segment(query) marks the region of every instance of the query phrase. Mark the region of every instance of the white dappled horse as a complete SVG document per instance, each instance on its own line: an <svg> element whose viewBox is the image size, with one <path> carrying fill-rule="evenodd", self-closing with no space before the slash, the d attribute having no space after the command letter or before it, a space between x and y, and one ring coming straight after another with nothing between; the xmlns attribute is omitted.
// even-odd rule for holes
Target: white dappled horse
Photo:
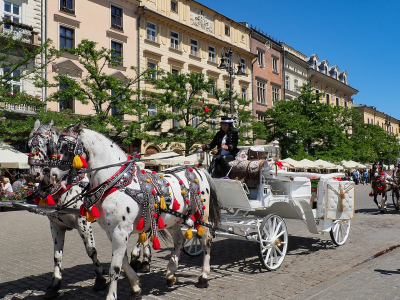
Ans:
<svg viewBox="0 0 400 300"><path fill-rule="evenodd" d="M117 299L117 281L122 268L129 279L132 287L130 299L141 299L141 289L139 285L139 278L129 264L126 250L129 236L134 233L147 232L154 232L151 222L147 222L143 230L136 229L143 216L150 220L149 212L143 213L143 206L124 192L125 188L140 192L145 184L140 179L145 172L134 166L135 170L132 180L127 187L120 188L111 193L107 193L112 187L106 189L106 196L96 203L101 216L96 219L100 225L106 232L108 237L112 243L112 259L109 273L110 279L110 285L107 300ZM127 156L115 143L101 134L83 127L81 122L74 125L68 126L61 134L57 148L61 163L72 163L74 159L78 145L83 148L82 156L86 159L89 171L88 176L93 190L105 184L116 177L122 166L114 166L96 170L91 172L90 169L100 168L127 161ZM190 183L185 172L189 172L187 168L177 167L164 173L163 178L167 183L169 193L176 203L176 212L185 214L188 210L194 215L197 209L196 202L187 200L190 192L185 195L182 189L189 189ZM175 272L176 272L184 238L180 228L182 221L191 226L194 225L188 221L169 213L161 212L159 216L163 219L166 228L172 235L174 242L174 248L166 270L167 285L172 286L176 281ZM207 223L210 219L213 224L218 224L220 217L220 209L214 184L208 173L202 170L189 170L196 174L198 191L206 205L201 208L205 211L202 220ZM207 287L210 270L210 253L212 236L210 230L202 226L204 233L201 238L201 242L204 255L202 272L197 284L198 287ZM52 167L51 175L55 183L65 181L73 169L57 168ZM153 189L153 196L161 203L160 194ZM154 178L161 174L153 174ZM155 238L152 246L155 247Z"/></svg>

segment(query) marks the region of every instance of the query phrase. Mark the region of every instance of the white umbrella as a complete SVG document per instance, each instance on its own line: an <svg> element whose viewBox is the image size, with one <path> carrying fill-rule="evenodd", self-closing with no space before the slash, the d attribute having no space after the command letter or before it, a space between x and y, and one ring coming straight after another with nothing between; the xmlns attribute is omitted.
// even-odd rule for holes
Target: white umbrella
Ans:
<svg viewBox="0 0 400 300"><path fill-rule="evenodd" d="M191 154L193 155L185 156L181 156L181 155L166 159L159 159L154 161L154 164L158 165L162 165L164 166L166 165L170 166L183 165L190 165L194 166L195 164L197 167L198 163L199 163L197 154Z"/></svg>
<svg viewBox="0 0 400 300"><path fill-rule="evenodd" d="M3 168L10 168L25 169L29 169L28 160L28 156L25 154L14 149L10 147L11 148L0 148L0 166Z"/></svg>
<svg viewBox="0 0 400 300"><path fill-rule="evenodd" d="M145 163L147 165L157 165L161 164L159 162L165 158L166 159L172 158L173 157L180 156L179 154L175 152L170 150L166 150L149 156L148 157L144 157L141 161Z"/></svg>
<svg viewBox="0 0 400 300"><path fill-rule="evenodd" d="M299 161L298 160L296 168L300 168L309 169L318 168L318 164L316 164L316 163L312 161L307 159L304 159Z"/></svg>

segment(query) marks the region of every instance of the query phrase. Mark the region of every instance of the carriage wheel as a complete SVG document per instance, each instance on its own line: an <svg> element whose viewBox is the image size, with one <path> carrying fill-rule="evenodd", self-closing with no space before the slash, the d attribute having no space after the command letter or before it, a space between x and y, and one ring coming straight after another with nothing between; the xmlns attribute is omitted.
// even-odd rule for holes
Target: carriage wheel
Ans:
<svg viewBox="0 0 400 300"><path fill-rule="evenodd" d="M330 233L331 238L334 244L338 246L343 245L346 241L349 235L351 224L350 220L335 220L331 228Z"/></svg>
<svg viewBox="0 0 400 300"><path fill-rule="evenodd" d="M392 197L393 203L397 211L398 210L400 209L399 204L399 199L394 190L392 190Z"/></svg>
<svg viewBox="0 0 400 300"><path fill-rule="evenodd" d="M184 253L190 256L196 256L200 255L203 251L200 239L197 234L193 234L193 238L189 240L185 240L184 244L183 245L183 249Z"/></svg>
<svg viewBox="0 0 400 300"><path fill-rule="evenodd" d="M260 231L260 237L259 235L260 242L258 246L258 250L259 258L262 264L269 270L275 270L279 268L283 262L287 251L288 243L288 233L287 229L286 224L283 218L275 214L271 214L266 216L263 220L259 229Z"/></svg>

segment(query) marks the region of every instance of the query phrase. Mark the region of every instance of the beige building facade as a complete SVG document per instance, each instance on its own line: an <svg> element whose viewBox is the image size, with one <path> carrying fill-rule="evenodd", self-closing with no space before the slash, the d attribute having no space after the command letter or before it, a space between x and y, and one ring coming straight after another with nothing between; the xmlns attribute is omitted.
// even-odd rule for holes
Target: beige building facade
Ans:
<svg viewBox="0 0 400 300"><path fill-rule="evenodd" d="M233 51L240 55L240 62L246 75L234 76L232 86L234 92L249 100L252 98L251 77L252 72L251 67L255 55L251 53L250 29L245 26L226 17L196 1L189 1L143 0L137 13L140 17L139 46L140 50L138 64L141 70L149 68L162 69L167 72L182 74L193 72L198 73L203 73L206 77L214 79L218 89L229 89L229 75L226 70L218 68L221 58L221 51L227 50L231 47ZM150 154L161 150L158 146L144 143L142 153ZM149 91L153 91L153 87L150 83L142 82L140 88ZM201 95L212 103L215 98L212 94L205 93ZM167 130L172 126L172 122L165 122L161 130ZM181 146L176 143L170 146L171 150L180 150ZM151 114L153 108L149 108Z"/></svg>

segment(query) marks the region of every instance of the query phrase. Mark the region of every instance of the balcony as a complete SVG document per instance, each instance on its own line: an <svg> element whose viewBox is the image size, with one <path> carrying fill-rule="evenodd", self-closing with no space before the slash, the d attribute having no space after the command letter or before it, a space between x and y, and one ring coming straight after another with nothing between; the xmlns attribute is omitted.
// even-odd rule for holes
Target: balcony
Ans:
<svg viewBox="0 0 400 300"><path fill-rule="evenodd" d="M34 114L36 111L36 107L31 105L21 104L17 105L6 102L0 102L0 109L16 113L27 114Z"/></svg>
<svg viewBox="0 0 400 300"><path fill-rule="evenodd" d="M60 9L60 11L73 15L75 15L75 12L73 8L69 8L65 6L61 6Z"/></svg>
<svg viewBox="0 0 400 300"><path fill-rule="evenodd" d="M38 33L34 32L32 27L31 27L27 25L15 22L12 21L7 19L3 19L3 23L0 28L0 33L4 35L7 35L11 37L15 40L20 40L24 43L37 46L39 45L38 38Z"/></svg>

